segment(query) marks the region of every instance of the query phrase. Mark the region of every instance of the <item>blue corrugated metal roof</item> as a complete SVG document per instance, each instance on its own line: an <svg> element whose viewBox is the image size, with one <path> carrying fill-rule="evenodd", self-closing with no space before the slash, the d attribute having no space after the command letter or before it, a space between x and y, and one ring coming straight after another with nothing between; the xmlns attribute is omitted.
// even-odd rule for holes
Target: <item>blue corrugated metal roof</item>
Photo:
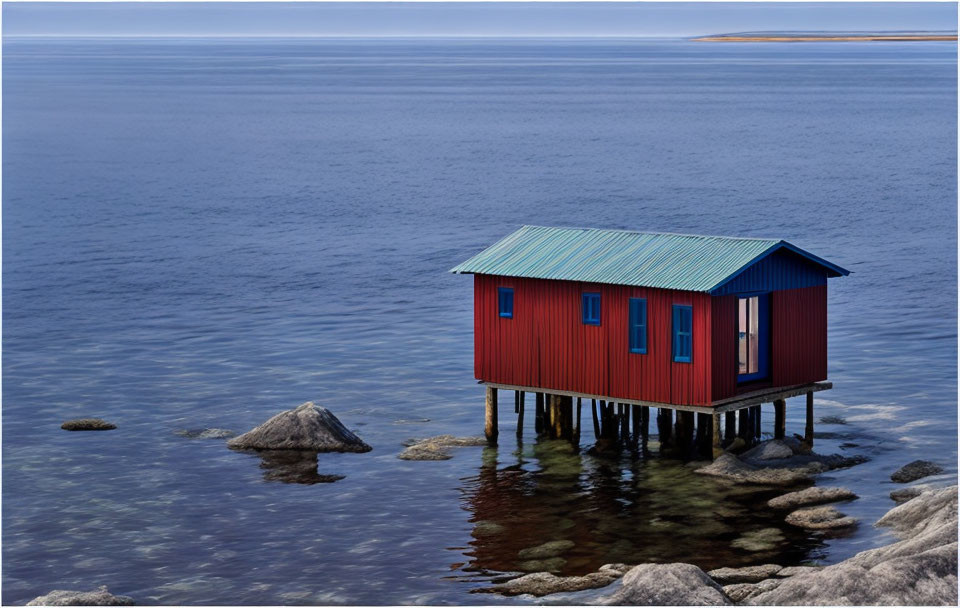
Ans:
<svg viewBox="0 0 960 608"><path fill-rule="evenodd" d="M620 230L525 226L451 270L455 273L467 273L603 283L704 292L709 292L734 278L749 266L777 250L785 248L824 268L827 276L847 275L848 271L781 240L639 232Z"/></svg>

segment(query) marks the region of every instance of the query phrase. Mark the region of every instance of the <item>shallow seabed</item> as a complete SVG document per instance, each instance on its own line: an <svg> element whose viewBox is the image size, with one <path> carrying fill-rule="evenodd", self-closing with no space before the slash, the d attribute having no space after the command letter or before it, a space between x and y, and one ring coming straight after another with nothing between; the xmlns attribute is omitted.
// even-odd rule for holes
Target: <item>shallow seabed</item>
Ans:
<svg viewBox="0 0 960 608"><path fill-rule="evenodd" d="M890 539L869 524L891 507L889 473L915 457L936 460L956 479L957 68L955 43L713 45L675 40L433 40L5 40L3 50L3 603L20 603L55 588L90 588L101 583L144 604L361 604L525 602L470 592L523 565L518 551L548 540L572 540L559 569L582 573L610 561L681 560L707 567L756 563L831 563ZM830 287L830 377L836 388L817 395L817 416L838 416L846 423L818 424L817 451L868 455L867 464L823 475L818 483L846 485L862 496L842 509L864 522L848 536L830 538L788 529L762 506L767 496L694 475L682 462L654 459L603 461L533 437L516 446L508 406L502 406L500 448L458 448L447 462L407 462L396 459L405 439L441 434L474 435L482 431L483 391L472 379L472 281L445 271L522 224L573 225L785 238L854 271ZM222 440L187 439L175 430L217 427L243 431L308 399L324 404L375 449L367 454L321 454L318 473L345 476L337 482L307 485L278 482L257 455L229 451ZM94 415L118 424L116 431L72 434L58 429L64 419ZM802 398L787 403L788 433L802 430Z"/></svg>

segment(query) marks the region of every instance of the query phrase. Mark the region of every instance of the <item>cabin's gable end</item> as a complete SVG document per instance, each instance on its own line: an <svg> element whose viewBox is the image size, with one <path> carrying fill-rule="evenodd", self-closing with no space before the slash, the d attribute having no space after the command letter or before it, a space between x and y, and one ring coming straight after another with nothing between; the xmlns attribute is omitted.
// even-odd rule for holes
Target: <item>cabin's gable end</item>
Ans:
<svg viewBox="0 0 960 608"><path fill-rule="evenodd" d="M743 268L711 291L711 295L719 296L744 293L773 291L826 285L828 277L832 275L829 269L785 247L780 247Z"/></svg>

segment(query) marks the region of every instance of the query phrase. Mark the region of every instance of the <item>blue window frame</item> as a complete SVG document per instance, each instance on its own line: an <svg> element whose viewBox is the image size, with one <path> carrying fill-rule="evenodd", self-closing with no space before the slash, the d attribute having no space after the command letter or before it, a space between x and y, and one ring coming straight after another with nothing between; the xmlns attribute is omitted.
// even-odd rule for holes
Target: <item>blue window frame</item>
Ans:
<svg viewBox="0 0 960 608"><path fill-rule="evenodd" d="M673 305L672 312L673 346L673 361L690 363L692 360L692 306L686 305Z"/></svg>
<svg viewBox="0 0 960 608"><path fill-rule="evenodd" d="M511 288L502 287L498 288L499 316L503 318L513 318L514 290Z"/></svg>
<svg viewBox="0 0 960 608"><path fill-rule="evenodd" d="M645 354L647 351L647 303L645 298L629 298L629 352L634 353Z"/></svg>
<svg viewBox="0 0 960 608"><path fill-rule="evenodd" d="M582 293L582 320L583 324L595 325L599 326L601 323L601 293Z"/></svg>

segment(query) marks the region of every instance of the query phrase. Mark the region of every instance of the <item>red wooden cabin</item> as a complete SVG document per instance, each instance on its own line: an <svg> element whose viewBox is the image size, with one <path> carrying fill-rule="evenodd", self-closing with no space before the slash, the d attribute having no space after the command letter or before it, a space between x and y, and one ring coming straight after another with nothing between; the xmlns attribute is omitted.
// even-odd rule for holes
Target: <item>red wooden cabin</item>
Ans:
<svg viewBox="0 0 960 608"><path fill-rule="evenodd" d="M474 274L475 306L475 377L499 388L550 392L647 405L697 406L694 411L729 404L742 394L771 394L778 389L808 385L827 378L827 278L850 274L847 270L781 240L682 235L608 230L525 226L455 268L451 272Z"/></svg>

